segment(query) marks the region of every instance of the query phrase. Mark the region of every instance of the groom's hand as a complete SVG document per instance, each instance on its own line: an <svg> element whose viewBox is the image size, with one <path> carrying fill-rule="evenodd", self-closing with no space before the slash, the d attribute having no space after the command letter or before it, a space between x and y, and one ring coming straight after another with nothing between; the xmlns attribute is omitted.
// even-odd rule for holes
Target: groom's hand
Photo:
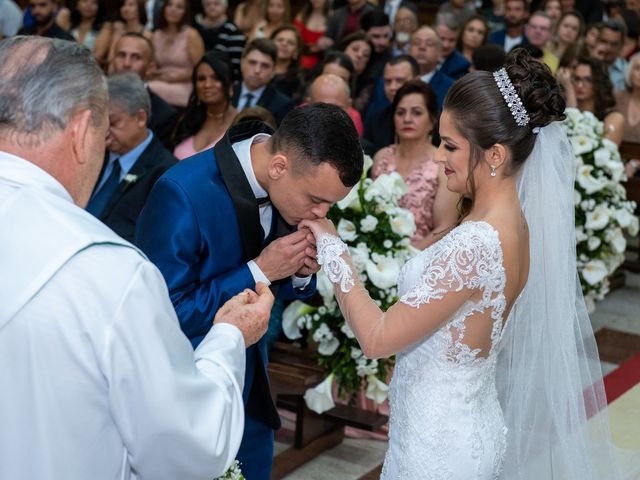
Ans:
<svg viewBox="0 0 640 480"><path fill-rule="evenodd" d="M304 229L307 233L306 237L310 245L305 249L306 257L304 263L301 269L296 272L296 275L302 277L306 277L316 273L320 270L320 266L317 262L317 252L315 246L315 239L312 233L308 229Z"/></svg>
<svg viewBox="0 0 640 480"><path fill-rule="evenodd" d="M291 276L305 266L305 262L307 256L306 250L313 245L307 240L305 231L297 231L286 236L277 239L270 243L260 254L255 260L256 263L267 278L272 282Z"/></svg>
<svg viewBox="0 0 640 480"><path fill-rule="evenodd" d="M258 282L256 286L256 292L247 289L228 300L218 311L215 316L214 323L228 323L234 325L240 330L244 337L245 347L248 347L258 341L265 333L267 329L272 305L274 301L274 297L270 289L263 283Z"/></svg>

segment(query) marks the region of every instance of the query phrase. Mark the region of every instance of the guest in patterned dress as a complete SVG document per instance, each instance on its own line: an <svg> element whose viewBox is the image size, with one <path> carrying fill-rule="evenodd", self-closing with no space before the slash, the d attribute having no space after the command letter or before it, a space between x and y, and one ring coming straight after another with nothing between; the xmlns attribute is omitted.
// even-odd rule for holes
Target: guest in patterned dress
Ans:
<svg viewBox="0 0 640 480"><path fill-rule="evenodd" d="M400 200L400 206L409 209L414 214L417 230L412 239L413 246L423 250L434 241L439 234L446 233L450 227L454 226L458 217L457 205L459 196L446 188L446 178L443 171L434 161L435 148L431 142L431 135L436 121L437 109L435 93L429 85L420 80L411 80L398 90L393 100L394 123L397 134L396 143L377 152L374 158L372 173L374 178L381 174L396 171L404 178L409 192Z"/></svg>

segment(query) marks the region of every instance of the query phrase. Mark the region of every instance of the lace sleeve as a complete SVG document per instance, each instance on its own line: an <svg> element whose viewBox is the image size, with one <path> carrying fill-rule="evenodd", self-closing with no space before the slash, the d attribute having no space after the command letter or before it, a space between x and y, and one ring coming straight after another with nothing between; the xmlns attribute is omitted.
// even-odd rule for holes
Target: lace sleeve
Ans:
<svg viewBox="0 0 640 480"><path fill-rule="evenodd" d="M483 297L489 297L496 286L492 283L500 276L494 273L502 267L501 250L497 247L497 232L483 228L478 234L467 234L455 230L406 265L403 271L409 280L415 280L397 303L386 312L382 312L370 297L354 272L346 247L337 237L330 237L318 242L318 259L332 282L340 287L335 289L335 295L345 318L354 332L366 356L370 358L386 357L403 350L433 332L447 321L467 300L481 292ZM349 286L343 290L342 284Z"/></svg>

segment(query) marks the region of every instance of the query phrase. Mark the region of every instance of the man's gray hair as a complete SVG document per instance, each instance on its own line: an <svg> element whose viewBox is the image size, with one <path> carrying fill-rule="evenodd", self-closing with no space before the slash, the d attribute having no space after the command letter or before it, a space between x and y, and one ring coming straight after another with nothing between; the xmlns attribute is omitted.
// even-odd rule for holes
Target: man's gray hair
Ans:
<svg viewBox="0 0 640 480"><path fill-rule="evenodd" d="M456 32L460 29L460 23L453 14L447 13L441 13L436 16L436 26L443 25L449 29Z"/></svg>
<svg viewBox="0 0 640 480"><path fill-rule="evenodd" d="M48 140L50 136L66 128L70 119L79 112L87 109L91 111L93 127L99 127L104 123L107 104L107 90L105 76L89 50L75 42L39 37L16 36L0 41L0 138L10 139L23 146L35 147Z"/></svg>
<svg viewBox="0 0 640 480"><path fill-rule="evenodd" d="M145 111L148 119L151 113L151 108L149 95L143 82L138 75L131 73L124 73L111 76L107 80L109 96L109 103L118 105L127 112L130 116L134 116L141 110Z"/></svg>

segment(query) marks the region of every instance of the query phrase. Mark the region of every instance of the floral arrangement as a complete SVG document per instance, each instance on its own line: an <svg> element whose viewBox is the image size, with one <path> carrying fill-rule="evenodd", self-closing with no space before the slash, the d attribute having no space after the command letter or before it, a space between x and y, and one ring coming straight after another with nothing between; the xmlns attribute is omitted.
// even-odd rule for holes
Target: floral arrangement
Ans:
<svg viewBox="0 0 640 480"><path fill-rule="evenodd" d="M240 464L238 460L234 460L234 461L226 472L221 476L213 480L246 480L242 473L240 468Z"/></svg>
<svg viewBox="0 0 640 480"><path fill-rule="evenodd" d="M575 211L577 254L577 264L585 300L590 313L595 309L595 302L604 298L609 290L609 276L623 263L626 246L625 232L633 236L638 235L639 225L638 218L634 216L635 202L626 201L626 192L621 182L626 180L623 164L616 144L603 137L603 124L590 112L583 112L574 108L567 108L564 123L575 154L576 179L575 188Z"/></svg>
<svg viewBox="0 0 640 480"><path fill-rule="evenodd" d="M372 298L384 312L397 300L397 284L400 267L417 252L410 244L410 239L416 229L413 213L398 206L398 201L408 190L401 176L395 173L380 176L374 181L366 177L366 173L371 166L371 158L365 157L365 172L361 180L344 199L332 207L328 216L336 225L339 236L348 246L352 260L362 282ZM321 270L317 277L317 288L323 304L315 307L296 300L286 308L283 314L283 329L287 337L293 340L308 337L317 345L317 362L331 373L320 385L306 392L305 399L310 409L321 413L333 407L333 380L338 384L338 396L350 398L366 385L366 396L378 403L382 403L388 395L387 375L394 359L371 360L364 356L351 330L342 316L333 293L333 286Z"/></svg>

